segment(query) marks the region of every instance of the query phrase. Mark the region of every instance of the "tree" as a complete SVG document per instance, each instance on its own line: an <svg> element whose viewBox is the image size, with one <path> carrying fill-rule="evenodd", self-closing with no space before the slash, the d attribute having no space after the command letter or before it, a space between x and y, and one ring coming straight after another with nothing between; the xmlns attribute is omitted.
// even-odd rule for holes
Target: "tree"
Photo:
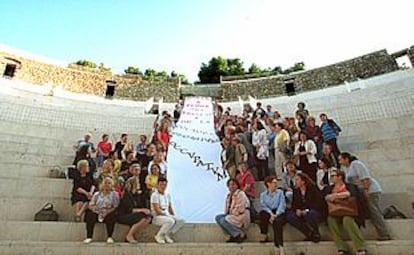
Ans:
<svg viewBox="0 0 414 255"><path fill-rule="evenodd" d="M144 75L148 77L155 77L155 76L157 72L153 69L149 68L145 70Z"/></svg>
<svg viewBox="0 0 414 255"><path fill-rule="evenodd" d="M259 67L254 63L251 63L253 64L249 67L248 72L250 74L259 74L263 72L261 68Z"/></svg>
<svg viewBox="0 0 414 255"><path fill-rule="evenodd" d="M100 63L99 67L98 68L99 71L104 72L109 72L109 73L111 72L111 68L107 67L105 67L104 63Z"/></svg>
<svg viewBox="0 0 414 255"><path fill-rule="evenodd" d="M226 71L227 75L241 75L245 74L245 70L243 66L244 63L238 58L234 58L236 59L227 59L227 69Z"/></svg>
<svg viewBox="0 0 414 255"><path fill-rule="evenodd" d="M128 66L128 68L123 71L127 74L143 75L142 74L142 73L139 69L138 67Z"/></svg>
<svg viewBox="0 0 414 255"><path fill-rule="evenodd" d="M98 66L95 63L89 60L85 60L87 59L83 60L79 60L73 64L79 65L81 66L90 68L94 69Z"/></svg>

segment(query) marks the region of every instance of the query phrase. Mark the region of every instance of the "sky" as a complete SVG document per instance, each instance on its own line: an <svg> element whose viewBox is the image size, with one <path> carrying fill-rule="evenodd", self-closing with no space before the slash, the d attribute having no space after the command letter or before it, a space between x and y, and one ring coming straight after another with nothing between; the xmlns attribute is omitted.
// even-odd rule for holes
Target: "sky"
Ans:
<svg viewBox="0 0 414 255"><path fill-rule="evenodd" d="M303 61L308 69L330 64L385 48L390 53L414 45L414 35L412 27L412 12L414 4L412 0L375 1L371 0L303 0L299 1L259 0L81 0L0 0L0 43L8 46L67 63L75 62L80 59L89 59L97 63L103 62L116 73L121 73L129 66L138 66L142 72L148 67L157 70L174 71L186 75L190 81L196 81L201 62L207 63L213 56L222 56L226 58L240 58L247 69L253 62L262 67L280 66L287 68L298 62Z"/></svg>

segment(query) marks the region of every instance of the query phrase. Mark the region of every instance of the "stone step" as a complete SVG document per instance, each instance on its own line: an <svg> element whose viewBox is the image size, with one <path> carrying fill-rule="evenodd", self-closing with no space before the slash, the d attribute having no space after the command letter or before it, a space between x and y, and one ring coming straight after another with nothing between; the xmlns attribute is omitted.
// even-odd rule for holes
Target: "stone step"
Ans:
<svg viewBox="0 0 414 255"><path fill-rule="evenodd" d="M44 154L35 153L18 151L4 151L0 153L0 162L11 163L29 162L33 165L37 166L50 165L71 165L74 159L74 155Z"/></svg>
<svg viewBox="0 0 414 255"><path fill-rule="evenodd" d="M72 180L43 178L0 178L0 192L3 194L0 200L2 204L0 211L0 219L7 220L29 221L33 219L33 215L47 202L54 204L56 210L60 216L60 221L72 221L73 215L73 209L70 200L72 188ZM394 205L409 218L414 218L414 211L412 207L414 192L403 192L401 193L387 193L383 194L380 201L380 205L383 209L391 205ZM256 182L255 187L258 195L253 204L258 212L261 209L259 195L265 189L261 182Z"/></svg>
<svg viewBox="0 0 414 255"><path fill-rule="evenodd" d="M20 240L25 241L80 241L84 239L86 234L86 230L85 223L65 222L38 222L32 221L28 222L20 221L0 221L2 228L0 235L0 240L16 241ZM218 225L213 223L195 224L187 223L174 237L177 242L195 242L203 243L222 242L227 238ZM405 219L403 220L387 220L386 223L390 230L393 239L398 240L412 240L412 233L414 233L414 219ZM159 226L151 225L137 235L137 239L141 242L154 242L153 237L159 229ZM301 233L288 224L284 225L284 240L289 241L300 241L305 238ZM247 242L257 242L261 240L261 236L258 225L252 223L247 230ZM118 241L123 241L129 227L124 225L116 224L113 238ZM367 227L362 229L365 240L375 240L377 236L375 228L367 221ZM94 240L105 240L106 232L104 224L97 224L95 228ZM319 225L322 241L331 240L330 233L325 223Z"/></svg>
<svg viewBox="0 0 414 255"><path fill-rule="evenodd" d="M125 255L148 254L167 255L188 255L192 254L209 255L238 255L255 254L268 255L275 254L275 247L271 244L251 243L247 242L240 244L229 244L221 242L213 243L178 243L167 245L163 245L152 243L141 243L134 245L123 243L116 243L111 245L101 242L96 242L86 245L82 243L66 241L58 242L36 241L0 241L0 255L49 255L54 254L67 255L71 255L75 254L80 255ZM367 249L369 254L382 255L414 255L414 241L410 240L393 240L384 242L370 241L367 242ZM335 254L336 248L333 242L322 242L315 244L308 242L285 242L285 248L286 254L297 255L328 255Z"/></svg>

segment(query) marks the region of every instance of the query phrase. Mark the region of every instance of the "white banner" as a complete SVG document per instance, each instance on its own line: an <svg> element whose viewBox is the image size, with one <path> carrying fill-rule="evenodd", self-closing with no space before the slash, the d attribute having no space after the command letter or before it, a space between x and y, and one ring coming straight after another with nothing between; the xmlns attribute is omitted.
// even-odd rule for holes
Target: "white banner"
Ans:
<svg viewBox="0 0 414 255"><path fill-rule="evenodd" d="M220 141L215 132L214 127L214 122L213 107L211 98L197 97L191 97L185 99L184 107L177 125L173 130L172 137L169 146L167 159L168 165L168 192L171 194L173 206L178 216L184 218L187 222L196 223L203 223L214 222L216 215L224 212L224 199L227 192L226 182L227 180L227 175L221 166L220 159L220 154L221 148Z"/></svg>

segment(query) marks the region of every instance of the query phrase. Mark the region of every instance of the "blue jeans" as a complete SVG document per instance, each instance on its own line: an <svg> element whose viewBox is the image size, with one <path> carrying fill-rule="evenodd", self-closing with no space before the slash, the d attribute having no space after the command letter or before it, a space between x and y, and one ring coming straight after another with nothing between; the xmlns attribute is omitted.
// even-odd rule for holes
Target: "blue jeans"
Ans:
<svg viewBox="0 0 414 255"><path fill-rule="evenodd" d="M317 211L313 209L309 209L311 210L303 217L298 217L295 210L289 210L287 213L287 220L289 224L290 224L301 232L307 237L311 237L313 233L319 234L319 230L318 225L321 220L321 214Z"/></svg>
<svg viewBox="0 0 414 255"><path fill-rule="evenodd" d="M226 214L218 214L215 219L217 223L222 229L225 233L233 237L235 237L239 235L241 235L242 232L241 232L240 228L226 221L225 216L226 218Z"/></svg>

